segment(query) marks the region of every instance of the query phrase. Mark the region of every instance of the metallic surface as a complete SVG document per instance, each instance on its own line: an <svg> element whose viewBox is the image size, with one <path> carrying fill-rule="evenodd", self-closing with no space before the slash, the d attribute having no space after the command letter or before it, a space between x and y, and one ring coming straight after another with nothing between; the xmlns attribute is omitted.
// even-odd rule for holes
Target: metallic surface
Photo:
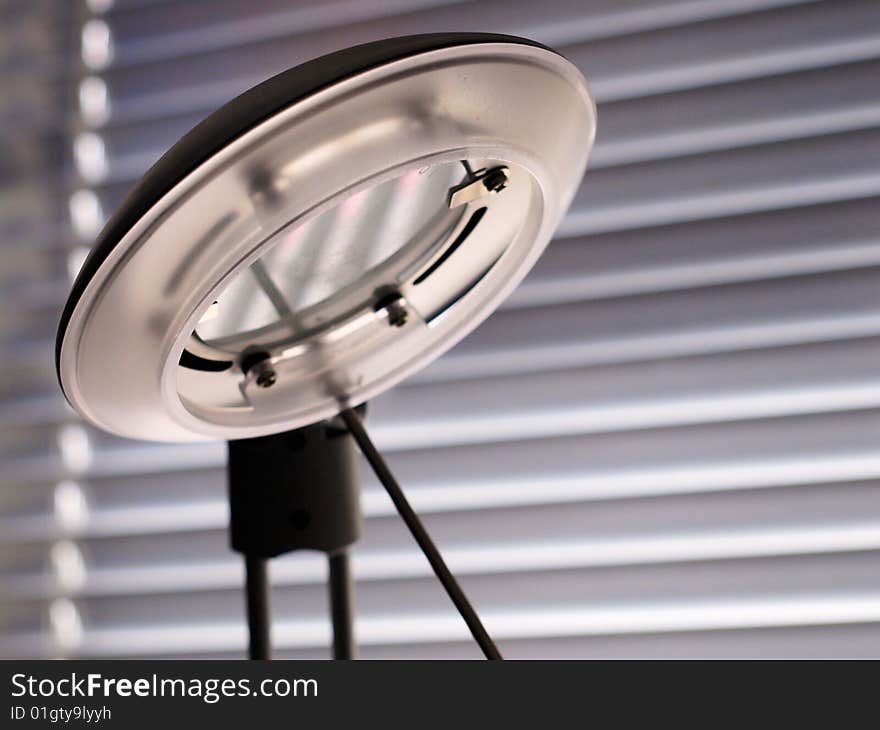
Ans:
<svg viewBox="0 0 880 730"><path fill-rule="evenodd" d="M175 441L257 436L311 423L381 393L449 348L483 320L528 272L562 218L580 182L595 132L595 108L582 76L569 61L542 49L501 42L430 52L382 66L346 80L283 111L243 135L184 179L134 226L99 269L73 313L61 355L61 379L71 404L94 424L123 436ZM275 233L292 222L315 216L353 194L421 167L463 159L489 161L508 167L508 186L492 205L461 260L448 267L445 284L405 294L412 315L402 327L389 328L381 313L357 313L297 353L285 351L275 363L279 382L269 390L218 381L229 376L190 371L176 365L191 333L212 303L233 278L262 255ZM489 266L488 272L451 306L449 297L465 278L477 276Z"/></svg>

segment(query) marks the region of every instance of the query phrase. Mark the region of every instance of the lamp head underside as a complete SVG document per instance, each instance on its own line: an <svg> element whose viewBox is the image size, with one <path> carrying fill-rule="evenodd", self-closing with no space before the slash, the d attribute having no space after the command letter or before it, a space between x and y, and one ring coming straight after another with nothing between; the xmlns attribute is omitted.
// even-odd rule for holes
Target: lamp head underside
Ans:
<svg viewBox="0 0 880 730"><path fill-rule="evenodd" d="M563 57L528 40L484 34L441 34L393 39L341 51L280 74L230 102L191 131L148 172L104 229L75 283L59 327L56 354L59 381L70 404L90 422L113 433L134 438L168 441L247 438L311 424L372 398L438 357L484 320L524 277L552 236L580 184L595 134L595 106L581 73Z"/></svg>

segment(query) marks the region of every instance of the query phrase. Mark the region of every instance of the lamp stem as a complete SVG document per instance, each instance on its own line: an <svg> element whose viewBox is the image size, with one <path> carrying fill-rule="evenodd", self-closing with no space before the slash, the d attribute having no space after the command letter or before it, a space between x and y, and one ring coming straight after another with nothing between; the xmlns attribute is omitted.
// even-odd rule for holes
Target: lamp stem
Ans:
<svg viewBox="0 0 880 730"><path fill-rule="evenodd" d="M344 548L328 555L330 604L333 632L333 653L334 659L343 659L347 660L356 658L356 646L353 629L354 603L353 579L350 568L350 552L348 548Z"/></svg>
<svg viewBox="0 0 880 730"><path fill-rule="evenodd" d="M249 658L253 660L260 660L269 659L271 654L270 625L269 586L267 571L267 559L245 555L247 616L249 631Z"/></svg>

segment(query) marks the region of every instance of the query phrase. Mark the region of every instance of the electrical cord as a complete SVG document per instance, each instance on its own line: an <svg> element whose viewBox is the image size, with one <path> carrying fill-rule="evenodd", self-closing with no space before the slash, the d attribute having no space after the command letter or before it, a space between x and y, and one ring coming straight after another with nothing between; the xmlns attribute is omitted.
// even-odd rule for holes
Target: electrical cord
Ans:
<svg viewBox="0 0 880 730"><path fill-rule="evenodd" d="M398 512L415 539L450 598L458 610L487 659L500 661L502 657L497 647L487 632L474 608L446 564L441 554L418 516L411 507L400 486L384 459L372 442L367 433L360 417L352 408L344 409L340 414L363 454L388 493Z"/></svg>

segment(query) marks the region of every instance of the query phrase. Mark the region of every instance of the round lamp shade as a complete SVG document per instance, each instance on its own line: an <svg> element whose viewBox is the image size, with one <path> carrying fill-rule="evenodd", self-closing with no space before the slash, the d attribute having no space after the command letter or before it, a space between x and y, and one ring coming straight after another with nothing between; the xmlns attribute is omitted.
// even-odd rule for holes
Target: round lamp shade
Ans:
<svg viewBox="0 0 880 730"><path fill-rule="evenodd" d="M121 436L168 441L247 438L287 430L319 421L374 397L439 356L485 319L526 274L552 236L580 184L595 134L595 107L583 77L571 63L553 51L524 39L486 34L437 34L385 40L337 52L284 72L234 99L188 133L149 170L105 227L74 284L59 327L55 356L60 384L70 404L91 423Z"/></svg>

